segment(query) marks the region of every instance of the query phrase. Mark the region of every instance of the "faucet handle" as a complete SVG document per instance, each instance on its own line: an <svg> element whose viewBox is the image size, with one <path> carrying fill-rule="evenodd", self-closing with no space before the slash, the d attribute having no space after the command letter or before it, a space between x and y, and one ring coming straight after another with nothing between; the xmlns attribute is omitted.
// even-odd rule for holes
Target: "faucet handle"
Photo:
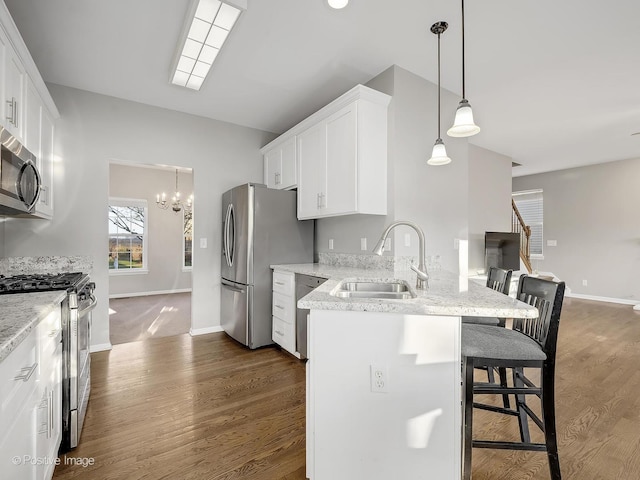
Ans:
<svg viewBox="0 0 640 480"><path fill-rule="evenodd" d="M420 270L415 264L411 263L410 266L411 270L412 270L417 273L418 278L422 279L423 280L428 280L429 276L425 268L425 271Z"/></svg>

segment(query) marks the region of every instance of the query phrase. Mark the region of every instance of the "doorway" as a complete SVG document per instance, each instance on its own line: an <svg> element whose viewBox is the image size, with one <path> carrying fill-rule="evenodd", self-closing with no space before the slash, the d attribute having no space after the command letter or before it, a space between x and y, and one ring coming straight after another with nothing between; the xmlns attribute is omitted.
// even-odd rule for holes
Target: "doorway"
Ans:
<svg viewBox="0 0 640 480"><path fill-rule="evenodd" d="M151 338L188 333L191 325L192 247L193 217L192 212L193 172L190 168L154 165L136 165L111 162L109 166L109 209L108 213L109 257L109 316L111 344L127 343Z"/></svg>

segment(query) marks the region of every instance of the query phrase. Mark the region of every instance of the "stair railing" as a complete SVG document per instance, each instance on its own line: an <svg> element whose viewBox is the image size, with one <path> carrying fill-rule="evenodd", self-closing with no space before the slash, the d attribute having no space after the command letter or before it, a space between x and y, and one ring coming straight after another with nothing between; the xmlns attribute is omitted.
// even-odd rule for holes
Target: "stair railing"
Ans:
<svg viewBox="0 0 640 480"><path fill-rule="evenodd" d="M520 233L520 257L528 272L533 273L530 256L530 244L531 228L525 224L524 220L523 220L513 199L512 200L512 233Z"/></svg>

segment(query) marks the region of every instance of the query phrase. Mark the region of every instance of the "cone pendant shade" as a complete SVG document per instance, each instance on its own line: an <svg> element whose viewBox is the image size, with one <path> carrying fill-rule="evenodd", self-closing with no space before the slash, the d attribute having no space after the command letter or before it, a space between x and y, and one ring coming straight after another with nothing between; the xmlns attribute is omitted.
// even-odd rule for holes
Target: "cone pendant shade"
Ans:
<svg viewBox="0 0 640 480"><path fill-rule="evenodd" d="M480 132L480 127L474 124L473 113L470 104L466 99L462 99L460 102L456 112L454 124L446 133L451 137L466 137L474 135Z"/></svg>
<svg viewBox="0 0 640 480"><path fill-rule="evenodd" d="M442 139L438 138L435 143L432 152L432 157L426 162L430 165L436 166L445 165L451 162L451 158L448 157L445 146Z"/></svg>

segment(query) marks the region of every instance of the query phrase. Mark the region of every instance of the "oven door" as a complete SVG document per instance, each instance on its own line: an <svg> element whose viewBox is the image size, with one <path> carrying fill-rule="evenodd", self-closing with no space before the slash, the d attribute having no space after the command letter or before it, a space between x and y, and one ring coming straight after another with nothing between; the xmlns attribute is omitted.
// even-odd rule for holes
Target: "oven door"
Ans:
<svg viewBox="0 0 640 480"><path fill-rule="evenodd" d="M85 416L90 392L90 347L92 311L98 303L90 290L85 294L75 292L68 294L82 299L71 301L67 300L62 304L67 306L67 322L63 322L63 361L64 365L63 398L63 436L61 448L61 453L77 447Z"/></svg>

